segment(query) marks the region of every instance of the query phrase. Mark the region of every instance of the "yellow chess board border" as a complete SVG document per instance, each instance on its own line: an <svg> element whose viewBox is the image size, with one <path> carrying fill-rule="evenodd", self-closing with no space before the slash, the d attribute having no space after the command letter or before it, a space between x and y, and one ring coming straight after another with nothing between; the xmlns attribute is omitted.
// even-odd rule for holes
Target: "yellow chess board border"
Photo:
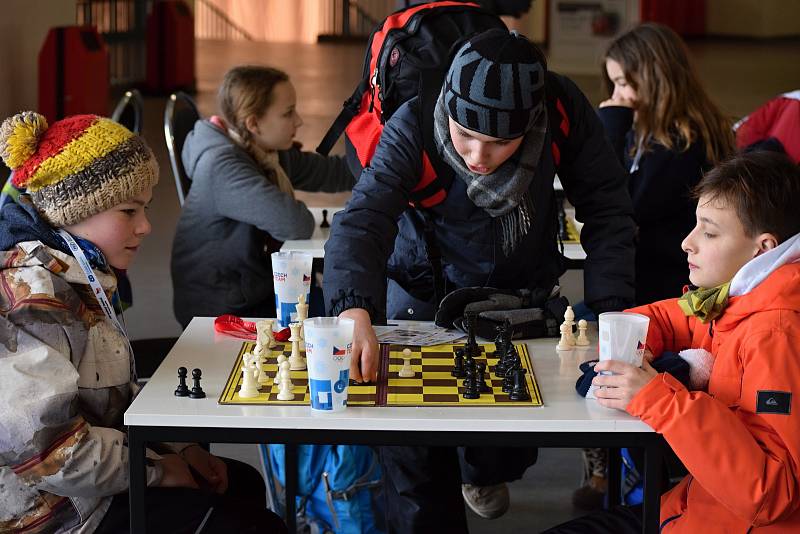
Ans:
<svg viewBox="0 0 800 534"><path fill-rule="evenodd" d="M378 404L378 384L349 385L349 397L356 389L361 394L371 395L373 399L360 401L348 398L348 405L353 406L382 407L386 406L397 407L450 407L461 406L484 407L542 407L543 403L539 386L537 382L526 344L515 344L521 358L523 367L528 370L525 377L531 399L524 401L497 402L494 395L505 395L499 386L494 386L490 399L488 394L483 394L479 399L464 399L458 392L458 384L460 380L445 372L429 372L428 379L445 379L453 381L453 385L445 386L429 386L426 391L422 383L423 377L407 378L392 378L390 373L398 371L401 365L390 362L392 358L401 358L400 353L408 346L392 344L388 348L389 358L386 363L386 399L384 404ZM291 371L293 380L306 379L306 385L294 384L295 399L290 401L269 400L269 396L277 386L272 383L273 376L269 375L269 383L258 388L267 390L252 398L240 398L236 390L241 384L243 355L255 348L255 342L245 341L240 349L222 392L218 400L218 404L229 405L273 406L310 406L310 401L307 380L307 370ZM413 352L419 360L425 352L439 352L454 353L454 348L461 344L448 343L434 346L419 347ZM451 402L425 402L423 397L425 393L458 395L459 400ZM390 382L392 386L413 387L418 386L422 390L417 393L391 393ZM452 358L432 358L427 362L427 366L439 365L452 367ZM281 350L271 350L271 355L276 359L278 354L283 354L287 351L286 343L280 342ZM494 352L496 346L492 343L482 344L486 355ZM421 374L425 364L413 364L414 371ZM266 370L277 371L277 366L273 363L268 363L264 366ZM487 362L496 362L496 358L485 356ZM486 372L491 377L490 368Z"/></svg>
<svg viewBox="0 0 800 534"><path fill-rule="evenodd" d="M569 238L563 241L564 244L580 244L580 235L578 232L573 220L569 217L567 217L566 222L566 227Z"/></svg>

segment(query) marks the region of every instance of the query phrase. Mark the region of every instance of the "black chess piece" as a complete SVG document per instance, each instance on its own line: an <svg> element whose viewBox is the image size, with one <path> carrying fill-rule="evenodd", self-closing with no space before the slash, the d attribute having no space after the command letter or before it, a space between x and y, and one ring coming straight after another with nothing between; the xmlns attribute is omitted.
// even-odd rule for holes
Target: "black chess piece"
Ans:
<svg viewBox="0 0 800 534"><path fill-rule="evenodd" d="M192 369L193 386L189 394L189 398L196 399L205 398L206 396L201 386L200 387L200 382L202 375L202 371L198 368Z"/></svg>
<svg viewBox="0 0 800 534"><path fill-rule="evenodd" d="M464 350L459 348L455 350L454 363L454 367L451 373L452 377L461 378L465 377L464 356Z"/></svg>
<svg viewBox="0 0 800 534"><path fill-rule="evenodd" d="M463 382L463 386L466 387L467 385L467 381L470 380L470 375L474 375L477 373L476 362L474 359L469 356L467 356L465 360L465 377Z"/></svg>
<svg viewBox="0 0 800 534"><path fill-rule="evenodd" d="M480 348L476 342L475 331L475 325L477 318L477 312L465 312L464 317L464 322L468 336L468 340L465 346L465 354L468 356L476 357L480 355Z"/></svg>
<svg viewBox="0 0 800 534"><path fill-rule="evenodd" d="M466 399L476 399L480 398L480 392L477 384L476 377L476 373L475 366L473 365L467 368L467 376L464 382L464 390L462 396Z"/></svg>
<svg viewBox="0 0 800 534"><path fill-rule="evenodd" d="M561 241L569 241L570 236L569 235L567 223L567 217L565 211L563 207L563 203L561 203L558 209L558 233Z"/></svg>
<svg viewBox="0 0 800 534"><path fill-rule="evenodd" d="M478 382L478 388L481 393L491 393L492 389L490 385L486 382L486 378L485 376L487 364L484 362L477 362Z"/></svg>
<svg viewBox="0 0 800 534"><path fill-rule="evenodd" d="M320 228L328 228L331 226L330 225L327 220L328 210L323 208L322 213L322 220L320 226Z"/></svg>
<svg viewBox="0 0 800 534"><path fill-rule="evenodd" d="M510 400L515 401L524 401L530 399L527 389L525 377L527 370L523 368L518 368L514 370L513 377L513 387L509 395Z"/></svg>
<svg viewBox="0 0 800 534"><path fill-rule="evenodd" d="M506 369L506 373L503 379L502 387L502 391L505 393L510 394L513 389L514 381L514 375L516 370L521 367L520 362L512 357L508 360Z"/></svg>
<svg viewBox="0 0 800 534"><path fill-rule="evenodd" d="M186 383L187 374L188 374L186 367L178 367L178 373L179 383L174 393L175 396L184 397L189 396L189 389Z"/></svg>

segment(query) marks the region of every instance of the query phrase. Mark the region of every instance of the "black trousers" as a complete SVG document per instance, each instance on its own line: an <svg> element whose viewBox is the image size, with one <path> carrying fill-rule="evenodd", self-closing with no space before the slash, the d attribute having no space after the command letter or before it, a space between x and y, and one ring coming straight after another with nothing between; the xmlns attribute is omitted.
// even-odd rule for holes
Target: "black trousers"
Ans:
<svg viewBox="0 0 800 534"><path fill-rule="evenodd" d="M202 529L202 534L231 533L264 533L287 534L287 529L282 519L266 508L265 486L261 475L252 467L239 461L223 458L227 466L229 483L227 491L221 495L188 488L147 488L145 496L147 511L147 531L155 533L194 533L206 517L210 508L214 507ZM114 496L110 507L94 534L129 534L129 494L125 492Z"/></svg>
<svg viewBox="0 0 800 534"><path fill-rule="evenodd" d="M536 448L494 447L420 447L395 446L378 448L383 472L387 519L389 534L405 534L435 532L439 534L462 534L468 532L461 487L461 482L484 486L513 481L522 477L526 469L535 463L538 453Z"/></svg>
<svg viewBox="0 0 800 534"><path fill-rule="evenodd" d="M547 530L541 534L640 534L642 530L642 505L632 507L622 506L617 506L609 510L602 510L567 522Z"/></svg>

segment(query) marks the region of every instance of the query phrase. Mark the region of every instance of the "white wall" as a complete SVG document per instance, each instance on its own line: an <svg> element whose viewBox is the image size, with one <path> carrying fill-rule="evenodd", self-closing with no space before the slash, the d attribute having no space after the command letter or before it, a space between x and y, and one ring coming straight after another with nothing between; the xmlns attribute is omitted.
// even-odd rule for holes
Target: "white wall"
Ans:
<svg viewBox="0 0 800 534"><path fill-rule="evenodd" d="M38 103L38 54L50 27L75 24L75 2L61 0L3 0L2 5L2 15L0 19L0 120L23 110L36 110Z"/></svg>

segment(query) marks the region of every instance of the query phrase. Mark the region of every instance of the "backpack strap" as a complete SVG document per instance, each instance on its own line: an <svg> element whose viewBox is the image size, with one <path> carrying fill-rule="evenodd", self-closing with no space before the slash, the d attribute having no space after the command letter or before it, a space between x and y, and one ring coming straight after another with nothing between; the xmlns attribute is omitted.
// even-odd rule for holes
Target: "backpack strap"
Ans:
<svg viewBox="0 0 800 534"><path fill-rule="evenodd" d="M359 83L351 96L343 104L343 108L325 135L316 149L316 152L326 157L339 138L353 119L359 112L363 96L370 87L369 78L363 78Z"/></svg>
<svg viewBox="0 0 800 534"><path fill-rule="evenodd" d="M434 306L438 309L439 305L446 293L445 281L443 271L441 250L438 245L435 235L434 225L429 211L424 209L417 210L420 214L424 222L424 229L423 233L426 249L426 253L432 269L434 297Z"/></svg>

